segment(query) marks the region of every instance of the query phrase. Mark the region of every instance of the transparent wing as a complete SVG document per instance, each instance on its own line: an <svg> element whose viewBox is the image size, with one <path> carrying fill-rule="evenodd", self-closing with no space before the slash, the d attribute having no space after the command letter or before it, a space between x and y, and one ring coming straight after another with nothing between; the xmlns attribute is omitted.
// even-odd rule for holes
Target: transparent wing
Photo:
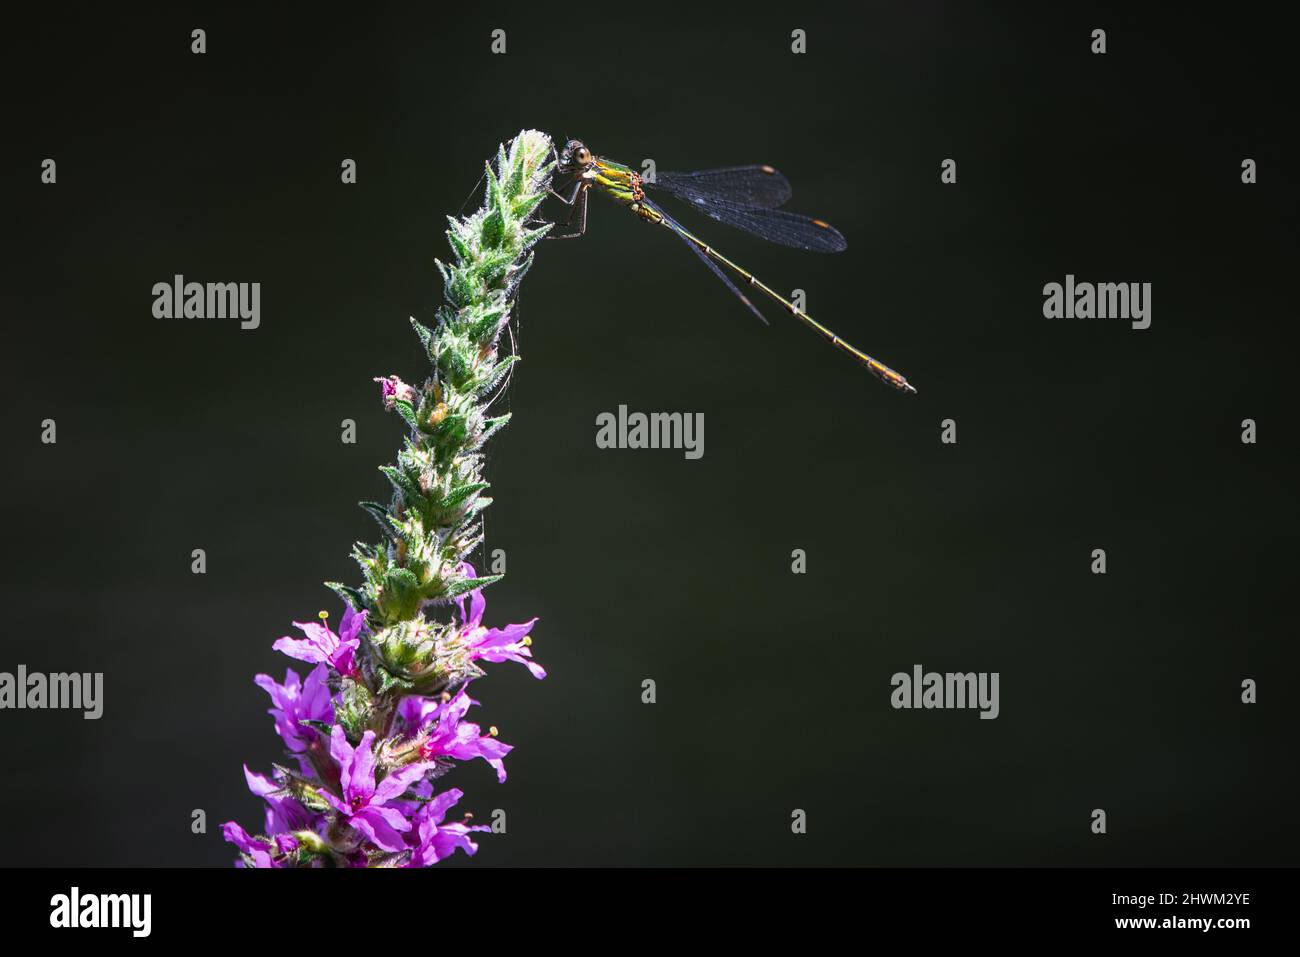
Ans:
<svg viewBox="0 0 1300 957"><path fill-rule="evenodd" d="M840 232L823 221L782 210L746 206L719 199L704 200L700 198L691 202L692 207L722 223L738 228L767 241L796 248L822 253L841 252L847 248L847 242Z"/></svg>
<svg viewBox="0 0 1300 957"><path fill-rule="evenodd" d="M722 200L742 205L770 208L782 207L792 196L790 184L783 175L770 166L756 165L687 172L659 172L654 183L645 183L649 188L661 190L687 202Z"/></svg>
<svg viewBox="0 0 1300 957"><path fill-rule="evenodd" d="M722 271L720 267L700 249L697 241L693 239L683 227L665 213L656 205L651 204L663 217L664 224L677 235L756 317L766 325L770 324L767 318L759 311L751 300L739 289L728 275Z"/></svg>

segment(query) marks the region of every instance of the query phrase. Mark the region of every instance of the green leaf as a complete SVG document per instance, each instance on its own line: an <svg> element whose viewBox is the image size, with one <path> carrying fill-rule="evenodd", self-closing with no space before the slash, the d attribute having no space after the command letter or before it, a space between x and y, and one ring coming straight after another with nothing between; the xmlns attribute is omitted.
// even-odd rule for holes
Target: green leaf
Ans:
<svg viewBox="0 0 1300 957"><path fill-rule="evenodd" d="M497 173L490 164L487 163L485 173L486 185L485 206L488 210L492 210L498 206L501 194L501 188Z"/></svg>
<svg viewBox="0 0 1300 957"><path fill-rule="evenodd" d="M538 242L546 236L553 228L555 224L551 223L547 223L537 228L523 231L521 231L521 241L522 239L521 251L526 251L530 249Z"/></svg>
<svg viewBox="0 0 1300 957"><path fill-rule="evenodd" d="M336 593L344 602L350 604L356 609L360 610L369 608L369 602L361 591L353 587L336 582L327 582L325 586Z"/></svg>
<svg viewBox="0 0 1300 957"><path fill-rule="evenodd" d="M534 195L525 195L518 198L514 201L512 208L513 215L520 220L526 220L529 215L543 202L546 197L546 193L541 193Z"/></svg>
<svg viewBox="0 0 1300 957"><path fill-rule="evenodd" d="M478 270L483 284L487 289L496 290L500 289L508 291L513 289L513 285L507 286L506 281L517 269L513 252L505 251L494 255L485 255L482 259Z"/></svg>
<svg viewBox="0 0 1300 957"><path fill-rule="evenodd" d="M505 236L506 218L501 209L497 208L492 210L484 220L481 230L481 242L484 247L500 247Z"/></svg>
<svg viewBox="0 0 1300 957"><path fill-rule="evenodd" d="M511 417L511 412L506 414L486 420L485 425L480 437L480 444L484 443L489 438L507 424Z"/></svg>
<svg viewBox="0 0 1300 957"><path fill-rule="evenodd" d="M386 537L395 542L400 540L400 536L394 527L387 507L372 501L363 501L358 503L360 507L368 513L379 525Z"/></svg>
<svg viewBox="0 0 1300 957"><path fill-rule="evenodd" d="M385 575L378 602L380 614L386 622L394 622L412 618L418 613L422 595L421 584L418 579L408 568L391 568Z"/></svg>
<svg viewBox="0 0 1300 957"><path fill-rule="evenodd" d="M485 394L495 388L500 381L520 358L519 356L512 354L504 357L491 369L478 387L477 392L480 396Z"/></svg>
<svg viewBox="0 0 1300 957"><path fill-rule="evenodd" d="M394 407L408 425L413 428L417 428L418 424L415 409L410 401L402 399L396 399L394 402Z"/></svg>
<svg viewBox="0 0 1300 957"><path fill-rule="evenodd" d="M409 691L414 685L412 681L394 675L389 671L381 666L376 666L376 675L379 681L377 694L383 695L395 688Z"/></svg>
<svg viewBox="0 0 1300 957"><path fill-rule="evenodd" d="M449 276L445 284L446 294L450 302L459 309L473 304L480 292L481 281L476 278L475 273L482 270L466 270L456 269L450 271Z"/></svg>
<svg viewBox="0 0 1300 957"><path fill-rule="evenodd" d="M502 297L498 301L490 306L479 311L468 326L467 335L470 340L480 344L495 334L508 312L510 303Z"/></svg>
<svg viewBox="0 0 1300 957"><path fill-rule="evenodd" d="M438 358L438 370L440 377L456 386L463 382L468 366L466 357L456 350L449 349L442 352Z"/></svg>
<svg viewBox="0 0 1300 957"><path fill-rule="evenodd" d="M531 268L534 258L534 254L530 252L513 272L510 278L509 290L513 292L521 282Z"/></svg>
<svg viewBox="0 0 1300 957"><path fill-rule="evenodd" d="M448 241L459 262L464 262L472 258L472 250L469 244L462 235L459 223L453 217L448 217L452 227L446 233Z"/></svg>
<svg viewBox="0 0 1300 957"><path fill-rule="evenodd" d="M413 317L410 317L410 321L417 334L422 345L427 355L431 355L434 333L430 328L422 324Z"/></svg>
<svg viewBox="0 0 1300 957"><path fill-rule="evenodd" d="M450 510L455 508L475 494L489 487L490 483L484 481L461 486L452 491L448 496L441 501L440 508L444 510Z"/></svg>
<svg viewBox="0 0 1300 957"><path fill-rule="evenodd" d="M403 472L393 466L387 465L380 467L380 471L387 477L394 488L409 505L422 502L425 498L424 494L416 483Z"/></svg>
<svg viewBox="0 0 1300 957"><path fill-rule="evenodd" d="M443 597L450 599L455 598L474 590L491 584L502 579L505 575L494 575L475 578L456 579L448 584L443 593Z"/></svg>
<svg viewBox="0 0 1300 957"><path fill-rule="evenodd" d="M511 197L517 197L523 190L527 164L524 156L516 156L511 168L509 178L504 185L504 192ZM499 157L499 162L503 162L506 158L503 152Z"/></svg>

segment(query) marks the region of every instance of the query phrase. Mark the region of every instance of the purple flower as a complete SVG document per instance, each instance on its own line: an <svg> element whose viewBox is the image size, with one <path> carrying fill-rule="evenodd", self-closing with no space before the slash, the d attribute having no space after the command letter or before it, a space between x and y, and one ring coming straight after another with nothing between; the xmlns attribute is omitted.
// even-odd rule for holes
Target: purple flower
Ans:
<svg viewBox="0 0 1300 957"><path fill-rule="evenodd" d="M411 784L419 780L435 765L431 762L419 762L394 769L376 786L373 747L375 736L373 731L365 731L358 747L354 749L347 741L343 729L336 725L331 735L331 755L339 765L342 800L326 790L324 797L349 824L380 849L392 852L403 850L406 845L401 835L413 826L397 808L385 806L391 801L401 798Z"/></svg>
<svg viewBox="0 0 1300 957"><path fill-rule="evenodd" d="M545 678L546 673L542 666L531 660L532 654L527 637L537 618L521 624L508 625L502 629L487 629L480 624L486 603L481 589L475 589L469 593L470 607L467 615L464 598L456 599L462 622L461 638L469 645L469 656L471 660L481 659L491 662L516 661L525 665L537 679ZM475 578L476 574L472 565L464 561L460 567L466 578Z"/></svg>
<svg viewBox="0 0 1300 957"><path fill-rule="evenodd" d="M286 792L282 785L252 771L245 765L244 770L249 790L266 801L265 830L268 836L301 830L316 830L320 818L309 811L303 804Z"/></svg>
<svg viewBox="0 0 1300 957"><path fill-rule="evenodd" d="M291 752L304 752L315 739L315 729L300 722L311 720L333 724L334 711L327 683L328 669L326 664L322 663L310 672L305 682L301 682L297 674L291 669L287 669L284 685L277 684L269 675L261 674L254 677L255 683L270 695L274 707L267 712L275 718L275 728Z"/></svg>
<svg viewBox="0 0 1300 957"><path fill-rule="evenodd" d="M294 622L293 624L307 635L307 639L296 639L286 636L273 643L273 648L293 658L315 664L327 663L341 675L349 677L357 677L355 653L360 643L358 635L365 626L365 614L354 610L351 605L347 605L343 617L339 634L335 634L325 622Z"/></svg>
<svg viewBox="0 0 1300 957"><path fill-rule="evenodd" d="M222 825L224 839L235 844L240 851L252 859L252 866L256 868L277 868L285 866L284 857L298 847L298 841L290 835L279 835L268 840L252 837L238 824L232 821ZM241 859L235 866L246 866L246 861Z"/></svg>
<svg viewBox="0 0 1300 957"><path fill-rule="evenodd" d="M436 796L433 800L423 805L415 815L413 835L415 841L408 867L428 867L451 855L458 848L470 855L476 854L478 845L468 837L470 833L476 831L489 831L490 827L483 825L470 826L463 823L443 824L446 813L463 795L462 791L454 788Z"/></svg>
<svg viewBox="0 0 1300 957"><path fill-rule="evenodd" d="M442 757L464 760L480 757L496 770L499 782L504 782L507 776L502 760L513 748L490 735L483 735L479 725L462 720L469 707L478 703L470 699L464 687L455 696L444 702L420 696L408 696L401 701L398 707L399 715L414 732L429 729L429 737L421 749L421 754L427 761Z"/></svg>
<svg viewBox="0 0 1300 957"><path fill-rule="evenodd" d="M391 412L395 407L395 402L400 399L414 404L419 396L415 389L396 376L387 376L385 377L376 377L372 380L381 384L381 394L385 409Z"/></svg>

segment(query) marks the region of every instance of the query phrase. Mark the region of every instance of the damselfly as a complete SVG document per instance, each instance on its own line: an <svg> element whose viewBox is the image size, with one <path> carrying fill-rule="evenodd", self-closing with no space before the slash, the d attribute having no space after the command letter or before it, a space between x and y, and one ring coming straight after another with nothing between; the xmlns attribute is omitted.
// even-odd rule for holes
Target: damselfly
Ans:
<svg viewBox="0 0 1300 957"><path fill-rule="evenodd" d="M848 246L842 234L825 222L779 209L791 196L791 188L784 176L770 166L759 165L689 172L660 172L650 181L626 166L593 154L582 141L572 140L558 153L551 193L572 208L568 220L549 234L556 238L573 238L586 233L588 191L593 189L615 200L647 222L666 227L682 239L708 267L761 321L768 321L720 267L728 268L750 286L762 291L792 315L895 389L916 393L905 377L853 346L686 229L646 196L646 188L670 194L710 217L771 242L815 252L841 252Z"/></svg>

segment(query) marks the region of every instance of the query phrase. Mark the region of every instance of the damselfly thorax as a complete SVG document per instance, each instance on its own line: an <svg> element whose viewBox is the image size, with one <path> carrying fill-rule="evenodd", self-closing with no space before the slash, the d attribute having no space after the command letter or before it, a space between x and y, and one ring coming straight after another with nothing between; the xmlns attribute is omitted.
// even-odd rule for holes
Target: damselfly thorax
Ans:
<svg viewBox="0 0 1300 957"><path fill-rule="evenodd" d="M617 201L629 205L643 201L645 197L641 176L629 168L598 159L594 161L590 184L605 195Z"/></svg>
<svg viewBox="0 0 1300 957"><path fill-rule="evenodd" d="M891 386L901 391L916 393L905 377L851 345L744 269L684 228L646 195L647 187L673 195L708 216L769 241L816 252L841 252L848 246L842 235L826 222L779 209L792 194L787 180L771 166L751 166L681 173L660 172L650 184L629 166L595 155L580 141L571 139L557 155L551 193L573 209L566 222L553 224L552 238L572 238L586 234L587 193L593 190L625 206L647 223L664 226L674 232L763 323L767 320L721 268L725 268L780 305L790 314Z"/></svg>
<svg viewBox="0 0 1300 957"><path fill-rule="evenodd" d="M591 185L604 195L626 206L633 212L646 221L657 224L661 222L664 216L651 204L646 203L646 196L641 175L628 168L599 159L595 159L595 174L591 181Z"/></svg>

